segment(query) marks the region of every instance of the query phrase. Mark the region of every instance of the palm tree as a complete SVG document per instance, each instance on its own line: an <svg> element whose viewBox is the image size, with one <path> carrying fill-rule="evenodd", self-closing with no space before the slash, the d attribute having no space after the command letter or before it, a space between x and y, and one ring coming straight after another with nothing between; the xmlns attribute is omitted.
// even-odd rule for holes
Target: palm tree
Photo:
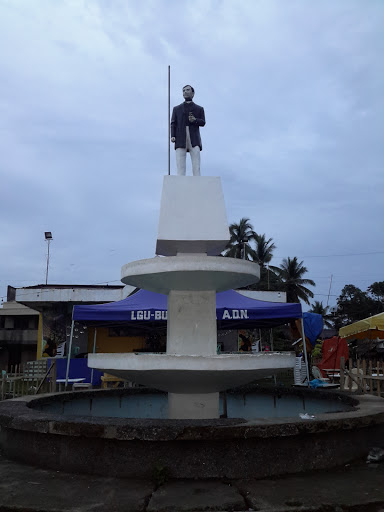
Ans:
<svg viewBox="0 0 384 512"><path fill-rule="evenodd" d="M323 317L324 327L329 328L333 327L332 320L331 322L332 316L329 311L329 306L323 306L322 302L318 301L315 301L312 305L311 310L310 308L309 312L319 314Z"/></svg>
<svg viewBox="0 0 384 512"><path fill-rule="evenodd" d="M255 252L250 245L250 241L254 240L255 233L253 227L248 218L241 218L239 224L233 223L229 226L230 240L224 253L226 257L250 259L253 259ZM244 250L245 252L245 258L244 257Z"/></svg>
<svg viewBox="0 0 384 512"><path fill-rule="evenodd" d="M253 260L260 265L260 280L256 287L259 290L276 290L275 286L278 282L276 275L270 270L267 264L271 261L274 249L276 248L272 238L267 239L265 234L261 235L256 233L254 234L255 248ZM281 289L278 286L277 289Z"/></svg>
<svg viewBox="0 0 384 512"><path fill-rule="evenodd" d="M303 261L299 263L297 257L291 258L289 257L284 259L280 267L271 266L271 268L281 280L283 291L285 291L287 295L287 302L300 302L300 299L309 305L309 297L313 298L313 292L303 285L307 285L316 286L314 281L309 279L304 279L303 276L307 272L307 268L303 265Z"/></svg>
<svg viewBox="0 0 384 512"><path fill-rule="evenodd" d="M273 252L276 247L271 238L267 240L265 234L261 235L254 233L255 246L255 254L254 261L258 263L262 268L266 264L270 262L272 258Z"/></svg>

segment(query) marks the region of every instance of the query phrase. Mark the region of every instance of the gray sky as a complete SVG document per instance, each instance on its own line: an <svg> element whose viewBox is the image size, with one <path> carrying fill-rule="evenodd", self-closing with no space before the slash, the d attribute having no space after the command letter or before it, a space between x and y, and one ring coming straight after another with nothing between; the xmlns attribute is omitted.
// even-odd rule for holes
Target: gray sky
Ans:
<svg viewBox="0 0 384 512"><path fill-rule="evenodd" d="M26 286L45 282L46 248L43 231L53 231L49 283L86 284L119 283L121 266L130 261L154 256L162 178L167 172L167 65L172 65L171 105L182 103L181 87L189 83L195 87L195 102L205 107L207 124L203 129L202 175L221 175L229 223L248 216L257 232L272 237L277 247L272 264L279 265L284 257L298 256L309 270L308 277L316 281L315 299L327 302L331 273L333 280L329 303L332 307L344 284L353 284L365 290L372 282L383 280L384 240L382 227L384 216L384 66L384 1L324 0L320 2L273 0L193 0L134 0L0 0L0 296L5 298L7 285ZM171 165L175 173L174 152L172 148Z"/></svg>

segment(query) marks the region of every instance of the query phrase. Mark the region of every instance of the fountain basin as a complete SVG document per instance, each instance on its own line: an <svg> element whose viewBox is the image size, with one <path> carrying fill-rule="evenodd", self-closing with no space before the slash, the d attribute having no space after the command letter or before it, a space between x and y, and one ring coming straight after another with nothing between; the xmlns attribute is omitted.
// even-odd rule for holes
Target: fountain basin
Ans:
<svg viewBox="0 0 384 512"><path fill-rule="evenodd" d="M239 354L228 354L208 356L169 354L148 354L122 353L88 354L88 366L130 381L165 391L182 394L218 392L278 373L294 367L295 363L295 354L288 352L261 352L263 353Z"/></svg>
<svg viewBox="0 0 384 512"><path fill-rule="evenodd" d="M105 393L98 393L88 396L76 395L75 399L70 400L49 400L34 404L33 407L44 413L56 413L66 416L76 416L142 419L168 419L168 397L166 393L160 391L148 389L135 389L128 394L119 394L105 395ZM350 403L339 400L326 400L315 395L303 396L292 394L284 394L262 393L258 390L253 391L250 389L243 393L239 390L233 390L220 394L220 417L233 418L242 418L246 420L276 419L303 414L316 415L325 413L353 411L355 407Z"/></svg>
<svg viewBox="0 0 384 512"><path fill-rule="evenodd" d="M119 389L65 393L9 400L0 403L0 447L5 456L35 465L73 472L136 478L151 478L155 468L163 468L171 478L256 478L332 467L346 463L366 455L370 448L380 445L384 432L384 400L373 396L350 397L343 394L329 391L280 389L258 390L262 396L277 402L285 397L296 397L301 400L314 399L346 404L348 410L318 414L311 420L301 419L295 410L285 417L234 418L210 420L135 419L65 415L58 412L47 412L47 406L54 403L59 408L63 403L108 398L124 400L126 396L154 394L153 390ZM256 388L250 386L241 390L233 390L245 403Z"/></svg>
<svg viewBox="0 0 384 512"><path fill-rule="evenodd" d="M180 254L176 256L158 257L135 261L124 265L121 270L121 279L123 283L159 293L168 294L171 290L208 291L223 291L234 288L239 288L259 281L260 275L259 265L253 262L232 258L217 257L204 254Z"/></svg>

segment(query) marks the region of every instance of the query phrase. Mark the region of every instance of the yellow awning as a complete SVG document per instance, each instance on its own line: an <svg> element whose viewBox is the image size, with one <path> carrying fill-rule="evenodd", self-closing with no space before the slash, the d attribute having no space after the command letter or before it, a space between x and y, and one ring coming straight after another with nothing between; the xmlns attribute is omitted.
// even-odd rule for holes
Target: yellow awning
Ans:
<svg viewBox="0 0 384 512"><path fill-rule="evenodd" d="M344 327L339 330L339 335L340 337L349 339L354 338L365 339L363 338L375 339L377 338L384 339L384 312L379 314L378 314L359 321Z"/></svg>

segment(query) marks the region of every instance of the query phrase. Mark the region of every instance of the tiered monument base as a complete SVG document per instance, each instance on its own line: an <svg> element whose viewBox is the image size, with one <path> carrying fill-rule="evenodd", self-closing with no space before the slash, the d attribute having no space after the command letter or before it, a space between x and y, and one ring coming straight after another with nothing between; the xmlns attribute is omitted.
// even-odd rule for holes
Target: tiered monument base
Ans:
<svg viewBox="0 0 384 512"><path fill-rule="evenodd" d="M168 295L167 349L165 354L89 354L88 365L123 378L168 392L169 419L206 419L219 417L219 392L277 372L276 368L285 369L294 365L294 354L240 354L217 355L216 292L247 285L258 281L260 273L258 264L252 262L218 256L230 240L220 179L212 177L165 176L164 181L160 213L159 229L156 253L167 257L157 257L126 264L122 269L122 279L124 283Z"/></svg>

